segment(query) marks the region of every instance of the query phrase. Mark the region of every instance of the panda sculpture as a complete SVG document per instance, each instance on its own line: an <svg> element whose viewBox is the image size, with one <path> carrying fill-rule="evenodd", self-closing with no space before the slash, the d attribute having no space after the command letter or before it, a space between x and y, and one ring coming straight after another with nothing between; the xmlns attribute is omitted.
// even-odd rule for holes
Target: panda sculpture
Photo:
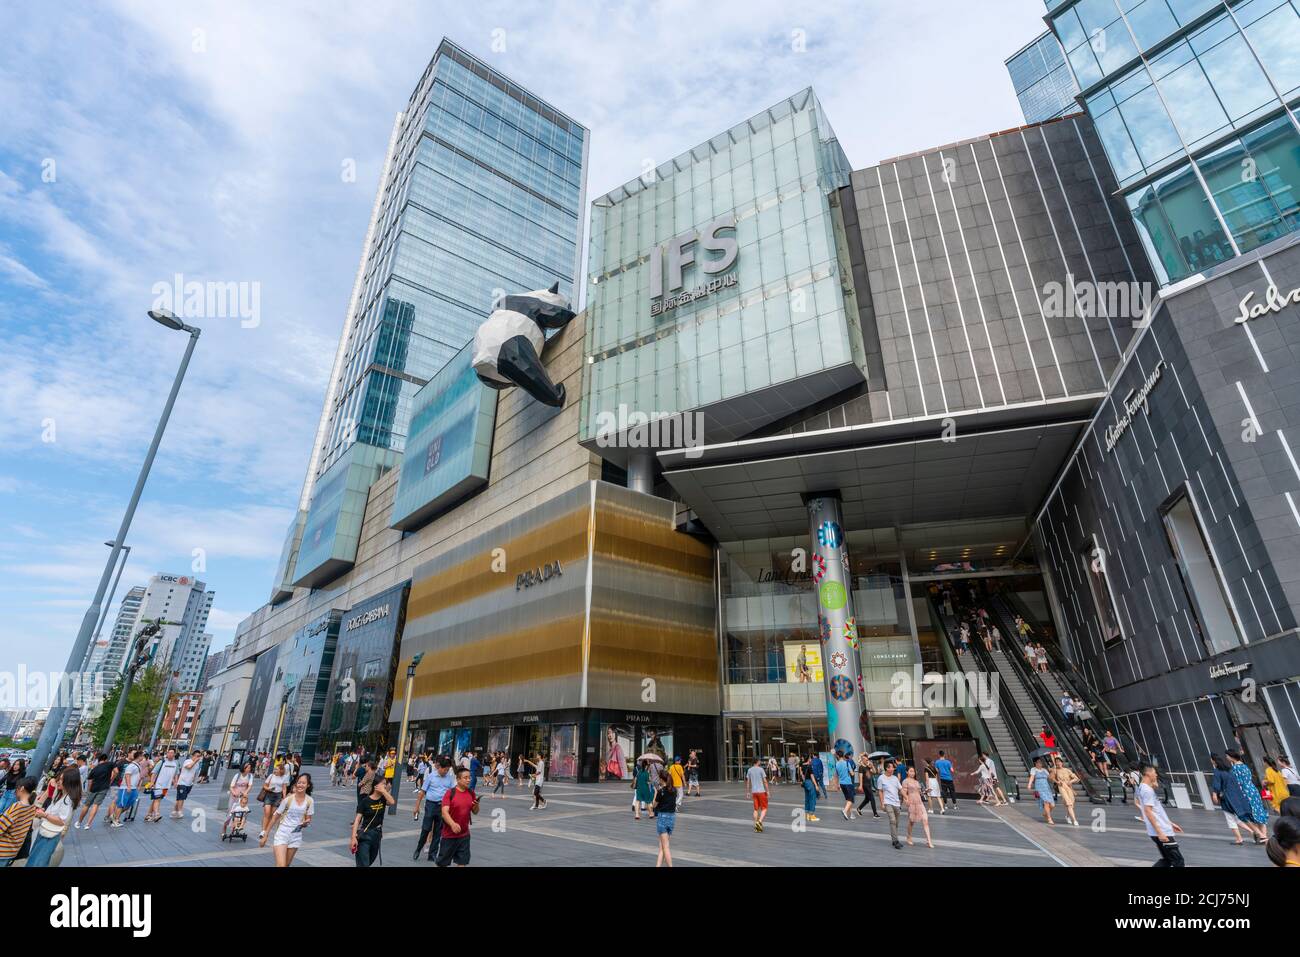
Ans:
<svg viewBox="0 0 1300 957"><path fill-rule="evenodd" d="M539 402L557 408L564 407L565 386L552 382L540 358L546 340L545 331L562 329L576 315L558 291L558 281L548 289L506 296L502 302L479 327L474 338L472 365L479 379L489 387L500 390L518 386Z"/></svg>

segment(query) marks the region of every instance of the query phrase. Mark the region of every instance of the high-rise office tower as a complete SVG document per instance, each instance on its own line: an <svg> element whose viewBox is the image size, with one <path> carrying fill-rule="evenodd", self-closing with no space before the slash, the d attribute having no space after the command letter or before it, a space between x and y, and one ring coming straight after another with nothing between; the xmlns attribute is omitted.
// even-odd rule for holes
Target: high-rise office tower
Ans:
<svg viewBox="0 0 1300 957"><path fill-rule="evenodd" d="M129 589L122 599L111 633L107 641L103 642L103 648L95 648L90 665L90 671L103 671L107 677L107 682L111 684L113 677L122 670L130 643L135 633L140 607L145 595L145 587L136 586Z"/></svg>
<svg viewBox="0 0 1300 957"><path fill-rule="evenodd" d="M293 585L321 586L352 565L366 489L373 479L396 464L405 445L412 396L468 342L496 299L505 293L544 288L558 282L561 294L575 298L581 250L589 130L444 38L395 123L340 340L297 516L287 536L271 601L289 598Z"/></svg>
<svg viewBox="0 0 1300 957"><path fill-rule="evenodd" d="M1300 2L1286 0L1047 0L1048 20L1066 55L1128 206L1163 282L1170 284L1300 230L1300 123L1294 109L1300 98Z"/></svg>
<svg viewBox="0 0 1300 957"><path fill-rule="evenodd" d="M164 669L171 667L182 674L173 685L173 690L189 690L197 682L211 637L205 631L214 596L213 592L207 591L204 583L189 576L155 574L145 588L136 623L136 632L144 622L159 619L167 622L152 643L151 660L153 666Z"/></svg>
<svg viewBox="0 0 1300 957"><path fill-rule="evenodd" d="M1032 124L1059 117L1080 110L1076 97L1078 88L1060 45L1055 36L1048 31L1035 39L1005 61L1017 97L1021 105L1026 122Z"/></svg>

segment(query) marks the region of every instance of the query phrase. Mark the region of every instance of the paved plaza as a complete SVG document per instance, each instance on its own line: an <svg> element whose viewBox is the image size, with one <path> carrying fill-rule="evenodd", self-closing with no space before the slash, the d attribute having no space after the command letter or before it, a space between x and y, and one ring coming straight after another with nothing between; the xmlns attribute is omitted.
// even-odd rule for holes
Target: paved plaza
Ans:
<svg viewBox="0 0 1300 957"><path fill-rule="evenodd" d="M846 822L840 814L841 800L819 802L820 821L801 826L802 791L791 784L774 787L765 832L753 831L750 802L741 783L705 784L703 798L690 798L679 815L671 846L676 866L897 866L901 867L1150 866L1157 854L1131 804L1079 805L1080 827L1047 827L1037 819L1035 806L1027 802L994 811L963 799L956 811L930 818L936 849L925 848L918 829L916 847L892 849L886 820L867 817ZM531 796L512 783L504 800L482 791L482 809L472 828L473 866L653 866L657 849L654 820L632 818L630 789L619 784L547 784L545 810L530 811ZM273 866L272 849L256 847L261 815L249 817L250 841L231 845L217 840L225 814L215 809L221 786L207 783L191 792L185 821L168 819L173 804L165 802L162 822L145 824L143 807L134 823L112 830L97 821L93 830L69 832L63 866ZM316 815L293 866L353 867L348 838L355 805L352 787L331 788L325 769L314 769ZM1189 866L1270 866L1261 847L1234 847L1221 813L1170 809L1172 818L1186 828L1180 842ZM397 813L386 819L382 866L433 867L426 860L412 861L419 826L412 818L412 788L403 783Z"/></svg>

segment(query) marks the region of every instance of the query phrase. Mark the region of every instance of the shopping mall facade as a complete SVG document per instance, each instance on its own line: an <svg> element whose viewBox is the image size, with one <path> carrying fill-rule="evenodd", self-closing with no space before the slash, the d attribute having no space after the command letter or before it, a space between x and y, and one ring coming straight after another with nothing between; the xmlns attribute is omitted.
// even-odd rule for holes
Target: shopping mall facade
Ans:
<svg viewBox="0 0 1300 957"><path fill-rule="evenodd" d="M955 653L945 590L1023 617L1067 659L1073 685L1125 739L1192 787L1208 753L1240 744L1255 758L1300 746L1300 241L1284 229L1175 281L1152 229L1113 172L1112 148L1086 111L853 169L810 88L757 114L591 203L585 309L547 343L542 360L570 397L562 410L478 382L465 348L414 393L403 450L355 444L318 477L303 526L320 527L317 502L347 517L348 538L294 543L311 576L278 577L276 599L246 619L205 711L213 739L322 755L341 748L390 746L407 720L406 747L546 753L555 778L593 781L625 777L635 753L700 754L708 777L734 777L749 760L848 743L907 756L1026 746L1026 724L1060 715L1011 715L1000 725L956 691L976 662ZM1277 153L1271 186L1295 171L1295 146Z"/></svg>

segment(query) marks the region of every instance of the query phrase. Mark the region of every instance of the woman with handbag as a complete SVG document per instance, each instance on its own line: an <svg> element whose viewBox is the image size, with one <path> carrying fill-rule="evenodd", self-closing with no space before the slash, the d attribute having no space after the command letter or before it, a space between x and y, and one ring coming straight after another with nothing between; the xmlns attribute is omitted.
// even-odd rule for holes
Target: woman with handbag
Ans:
<svg viewBox="0 0 1300 957"><path fill-rule="evenodd" d="M263 822L259 840L263 839L269 830L272 818L287 793L288 778L281 763L277 762L273 769L265 776L258 799L263 805Z"/></svg>
<svg viewBox="0 0 1300 957"><path fill-rule="evenodd" d="M643 761L638 763L633 786L634 790L633 805L635 820L641 820L641 812L646 810L648 805L654 801L654 791L651 785L648 766L648 762ZM650 812L650 817L654 818L654 813Z"/></svg>
<svg viewBox="0 0 1300 957"><path fill-rule="evenodd" d="M273 849L276 867L289 867L303 840L302 831L311 824L314 808L314 801L311 795L313 789L311 775L304 771L295 777L286 797L280 804L273 817L272 827L259 838L259 847L265 847L269 830L274 829Z"/></svg>
<svg viewBox="0 0 1300 957"><path fill-rule="evenodd" d="M27 862L26 867L51 867L51 860L81 801L82 791L79 770L74 766L64 768L57 781L57 797L46 810L37 810L34 816L40 820Z"/></svg>

